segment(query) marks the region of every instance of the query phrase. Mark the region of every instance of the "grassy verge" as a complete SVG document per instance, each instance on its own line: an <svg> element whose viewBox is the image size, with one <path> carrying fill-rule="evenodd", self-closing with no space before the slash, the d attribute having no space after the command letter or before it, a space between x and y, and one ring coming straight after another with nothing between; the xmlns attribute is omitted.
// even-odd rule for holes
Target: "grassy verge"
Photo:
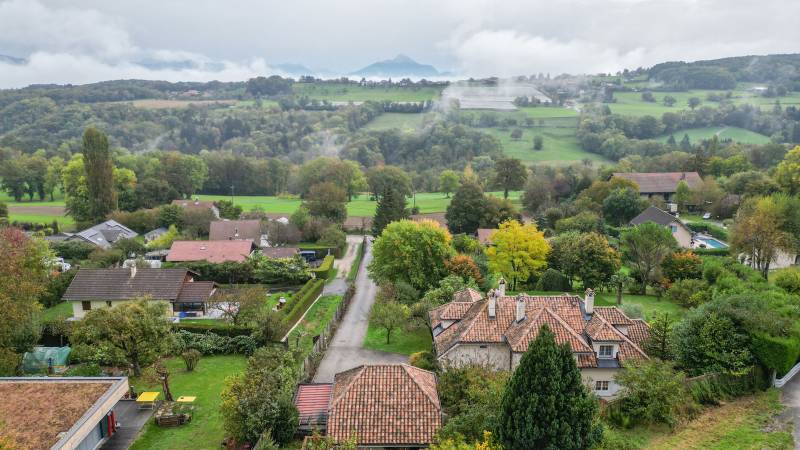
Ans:
<svg viewBox="0 0 800 450"><path fill-rule="evenodd" d="M347 275L347 281L351 282L355 280L358 274L361 263L364 253L364 245L363 240L358 246L355 257Z"/></svg>
<svg viewBox="0 0 800 450"><path fill-rule="evenodd" d="M246 358L242 356L226 355L228 356L203 356L194 372L186 372L181 358L172 358L165 363L170 371L170 388L174 397L182 395L196 396L194 416L190 424L173 428L163 428L156 426L152 420L146 425L131 450L218 449L224 436L222 420L219 412L220 396L226 377L242 372L246 365ZM139 379L133 378L129 381L138 393L146 390L161 391L158 386L149 385Z"/></svg>
<svg viewBox="0 0 800 450"><path fill-rule="evenodd" d="M44 309L41 316L42 320L46 322L61 319L66 319L73 316L72 303L64 301L52 307Z"/></svg>
<svg viewBox="0 0 800 450"><path fill-rule="evenodd" d="M645 295L623 294L623 298L622 305L631 304L635 304L640 306L644 315L644 319L648 321L652 320L656 314L668 313L673 319L677 319L683 316L688 310L681 306L664 298L659 298L652 295ZM597 293L595 304L598 306L616 306L616 294L612 293Z"/></svg>
<svg viewBox="0 0 800 450"><path fill-rule="evenodd" d="M416 352L431 350L432 340L430 332L426 327L422 327L411 330L399 329L392 332L390 343L386 344L386 331L371 324L370 324L367 331L367 334L363 343L363 347L376 350L404 354L409 355Z"/></svg>
<svg viewBox="0 0 800 450"><path fill-rule="evenodd" d="M788 449L794 448L792 434L781 427L774 427L775 417L783 408L779 400L779 391L774 389L765 392L740 398L718 407L708 408L694 420L672 432L661 428L648 429L639 427L631 430L618 431L632 444L639 448L658 449Z"/></svg>
<svg viewBox="0 0 800 450"><path fill-rule="evenodd" d="M309 354L313 346L313 337L319 335L332 320L336 310L342 302L342 296L334 295L330 296L323 296L310 308L306 315L300 323L292 332L289 337L289 341L290 345L296 345L302 349L304 355Z"/></svg>

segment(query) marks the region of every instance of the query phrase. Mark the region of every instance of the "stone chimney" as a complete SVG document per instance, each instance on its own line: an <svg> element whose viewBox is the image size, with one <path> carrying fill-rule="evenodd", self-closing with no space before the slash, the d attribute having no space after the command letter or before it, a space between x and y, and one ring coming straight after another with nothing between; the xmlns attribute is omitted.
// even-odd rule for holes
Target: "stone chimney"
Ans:
<svg viewBox="0 0 800 450"><path fill-rule="evenodd" d="M587 288L585 292L585 296L584 300L585 306L585 312L591 315L594 311L594 307L595 293L592 288Z"/></svg>
<svg viewBox="0 0 800 450"><path fill-rule="evenodd" d="M498 296L505 296L506 284L506 280L502 277L501 277L498 282Z"/></svg>
<svg viewBox="0 0 800 450"><path fill-rule="evenodd" d="M488 294L488 317L492 319L496 317L497 294L495 290L490 290Z"/></svg>
<svg viewBox="0 0 800 450"><path fill-rule="evenodd" d="M526 316L526 303L522 296L518 296L516 302L516 312L515 316L516 322L520 322L524 320Z"/></svg>
<svg viewBox="0 0 800 450"><path fill-rule="evenodd" d="M137 266L135 261L134 261L130 268L130 277L133 278L136 276L137 270Z"/></svg>

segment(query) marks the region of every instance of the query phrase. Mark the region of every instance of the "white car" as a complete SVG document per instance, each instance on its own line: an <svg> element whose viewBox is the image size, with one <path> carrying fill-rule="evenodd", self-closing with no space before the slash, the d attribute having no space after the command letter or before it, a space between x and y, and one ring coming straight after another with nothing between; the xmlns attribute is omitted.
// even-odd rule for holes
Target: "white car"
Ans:
<svg viewBox="0 0 800 450"><path fill-rule="evenodd" d="M707 220L711 218L711 213L709 212L705 212L702 216L703 219Z"/></svg>

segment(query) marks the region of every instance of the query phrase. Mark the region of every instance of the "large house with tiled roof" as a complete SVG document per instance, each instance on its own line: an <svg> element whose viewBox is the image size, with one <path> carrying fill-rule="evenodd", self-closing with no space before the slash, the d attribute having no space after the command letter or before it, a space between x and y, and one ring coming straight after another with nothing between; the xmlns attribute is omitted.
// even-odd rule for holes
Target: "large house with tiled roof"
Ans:
<svg viewBox="0 0 800 450"><path fill-rule="evenodd" d="M677 190L677 186L681 181L685 182L691 190L697 190L703 186L703 180L697 172L657 172L653 173L635 172L628 173L620 172L615 172L612 176L618 178L622 178L636 183L639 188L640 195L645 197L662 196L667 202L672 201L673 197Z"/></svg>
<svg viewBox="0 0 800 450"><path fill-rule="evenodd" d="M300 431L325 430L328 436L339 442L355 438L359 447L376 448L426 448L433 442L435 434L442 425L442 412L436 386L437 381L435 373L404 364L380 364L376 365L363 365L335 375L333 384L300 384L293 400L299 412Z"/></svg>
<svg viewBox="0 0 800 450"><path fill-rule="evenodd" d="M459 292L455 295L461 301L454 301L431 310L429 314L437 359L443 365L483 364L504 370L513 370L545 324L552 330L558 343L569 343L585 382L601 397L613 397L619 388L614 379L615 373L628 362L648 358L641 345L649 334L645 321L630 319L617 307L594 307L594 291L588 290L584 299L574 295L532 296L528 295L506 296L502 289L490 292L486 298L475 299L474 293Z"/></svg>

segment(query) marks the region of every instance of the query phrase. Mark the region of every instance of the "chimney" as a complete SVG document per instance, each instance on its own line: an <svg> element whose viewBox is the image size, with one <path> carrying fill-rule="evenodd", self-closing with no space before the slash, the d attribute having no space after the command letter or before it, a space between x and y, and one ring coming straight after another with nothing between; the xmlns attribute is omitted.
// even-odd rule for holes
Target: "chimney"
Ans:
<svg viewBox="0 0 800 450"><path fill-rule="evenodd" d="M526 316L526 303L522 296L518 296L516 302L516 314L515 316L516 322L520 322L524 320Z"/></svg>
<svg viewBox="0 0 800 450"><path fill-rule="evenodd" d="M497 302L496 293L494 290L490 290L488 294L488 318L496 318L496 304Z"/></svg>
<svg viewBox="0 0 800 450"><path fill-rule="evenodd" d="M502 277L501 277L498 282L498 296L505 296L506 284L506 280Z"/></svg>
<svg viewBox="0 0 800 450"><path fill-rule="evenodd" d="M134 261L130 268L130 277L133 278L136 276L137 271L136 262Z"/></svg>
<svg viewBox="0 0 800 450"><path fill-rule="evenodd" d="M593 314L594 308L595 292L591 288L587 288L585 292L585 297L584 301L585 305L585 312L590 315Z"/></svg>

